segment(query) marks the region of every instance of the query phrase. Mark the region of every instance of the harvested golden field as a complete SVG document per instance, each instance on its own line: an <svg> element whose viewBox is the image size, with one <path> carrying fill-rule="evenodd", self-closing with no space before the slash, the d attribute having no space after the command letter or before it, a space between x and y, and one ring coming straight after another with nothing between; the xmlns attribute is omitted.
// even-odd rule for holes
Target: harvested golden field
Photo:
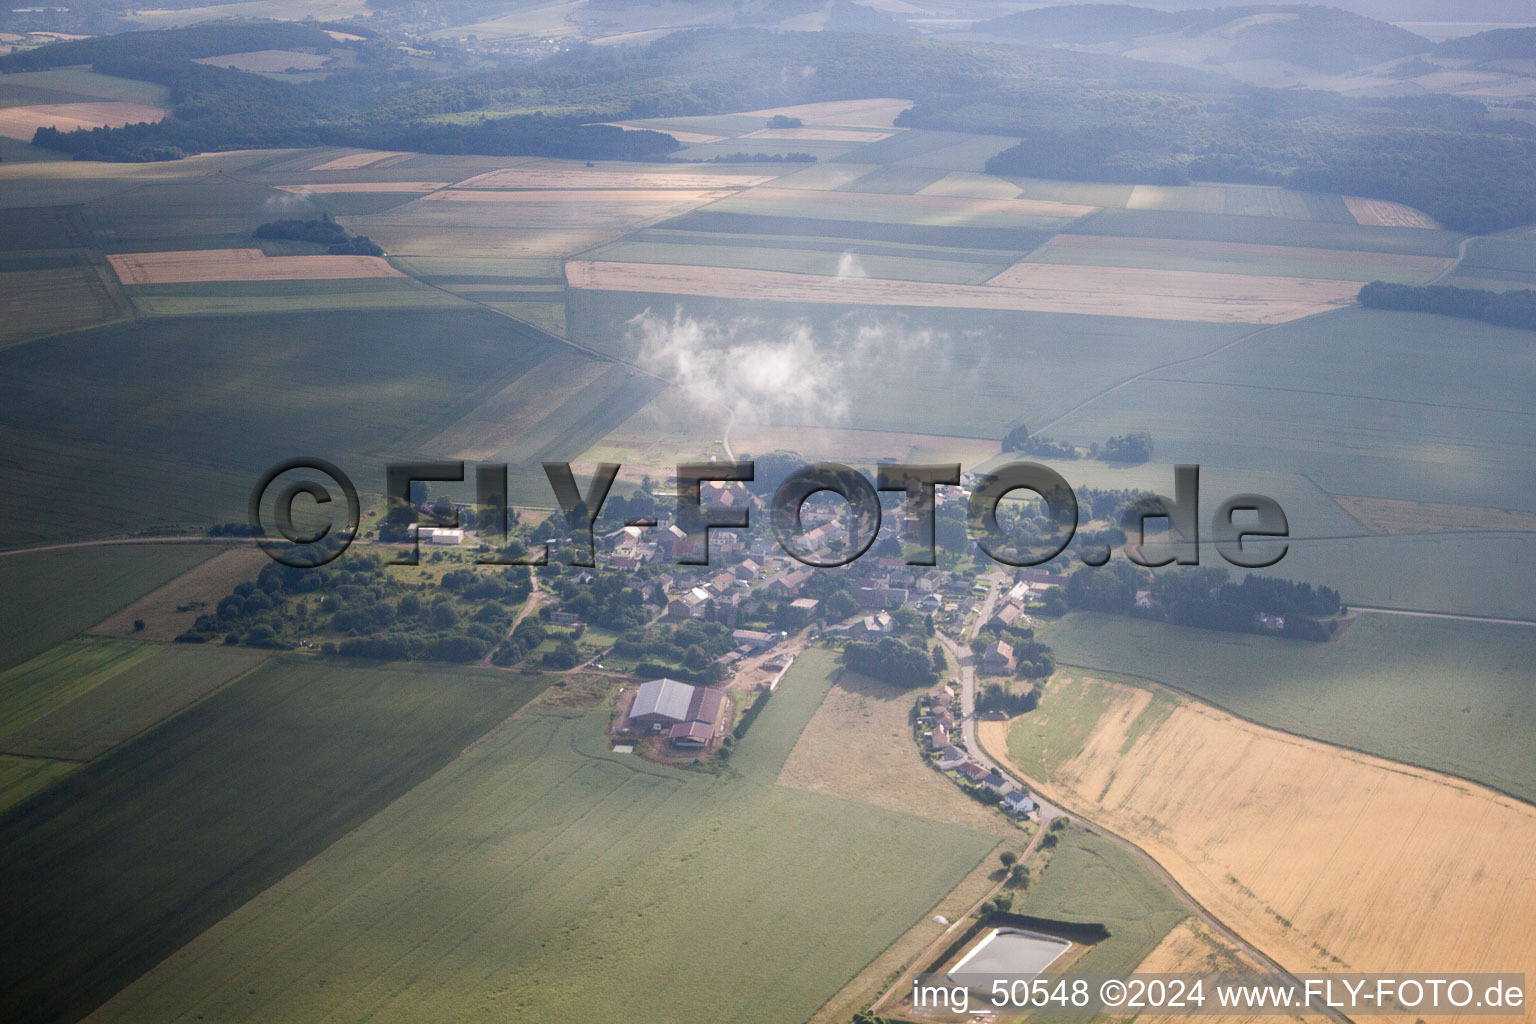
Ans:
<svg viewBox="0 0 1536 1024"><path fill-rule="evenodd" d="M1408 206L1384 200L1345 196L1344 201L1350 213L1360 225L1391 226L1430 229L1438 229L1442 226L1426 213Z"/></svg>
<svg viewBox="0 0 1536 1024"><path fill-rule="evenodd" d="M983 285L935 284L867 278L843 278L741 269L575 260L566 264L567 281L577 289L693 295L753 300L892 306L968 308L1053 312L1202 322L1281 323L1353 302L1359 283L1117 268L1019 264Z"/></svg>
<svg viewBox="0 0 1536 1024"><path fill-rule="evenodd" d="M241 545L220 553L147 594L90 629L88 633L168 642L192 628L198 615L208 613L239 583L253 578L271 560L253 545ZM145 622L144 630L136 631L133 625L136 620Z"/></svg>
<svg viewBox="0 0 1536 1024"><path fill-rule="evenodd" d="M1216 917L1292 971L1379 972L1536 971L1536 808L1464 781L1267 729L1191 700L1102 681L1057 676L1037 711L1008 723L981 723L980 736L987 751L1050 776L1040 791L1138 844Z"/></svg>
<svg viewBox="0 0 1536 1024"><path fill-rule="evenodd" d="M1334 495L1349 514L1374 533L1385 534L1408 534L1453 531L1536 531L1536 512L1358 496Z"/></svg>
<svg viewBox="0 0 1536 1024"><path fill-rule="evenodd" d="M913 101L894 98L877 98L813 103L744 112L738 116L758 116L769 118L778 115L800 118L808 124L856 127L893 127L896 116L913 105Z"/></svg>
<svg viewBox="0 0 1536 1024"><path fill-rule="evenodd" d="M446 182L389 182L316 183L274 186L282 191L299 194L360 193L426 193L446 188L452 183Z"/></svg>
<svg viewBox="0 0 1536 1024"><path fill-rule="evenodd" d="M854 129L801 127L802 128L766 128L747 133L739 138L746 139L799 140L874 142L890 137L892 133L864 131Z"/></svg>
<svg viewBox="0 0 1536 1024"><path fill-rule="evenodd" d="M227 249L223 250L198 250L108 255L108 259L125 285L196 282L314 280L405 277L380 257L345 255L318 255L267 257L259 249Z"/></svg>
<svg viewBox="0 0 1536 1024"><path fill-rule="evenodd" d="M167 115L163 108L142 104L117 101L95 101L0 108L0 135L30 143L39 127L53 127L65 132L81 128L116 127L143 122L158 122Z"/></svg>
<svg viewBox="0 0 1536 1024"><path fill-rule="evenodd" d="M1280 322L1353 303L1363 282L1154 269L1018 263L987 282L990 287L1036 291L1087 294L1114 310L1124 300L1122 315L1145 316L1158 314L1137 312L1142 305L1168 311L1173 319L1203 319L1207 317L1177 315L1180 309L1198 310L1214 319L1245 319L1218 315L1221 307L1234 306L1262 311L1252 322Z"/></svg>
<svg viewBox="0 0 1536 1024"><path fill-rule="evenodd" d="M315 171L350 170L374 166L396 157L404 157L411 154L395 151L365 151L336 158L316 165L311 169Z"/></svg>
<svg viewBox="0 0 1536 1024"><path fill-rule="evenodd" d="M82 265L39 270L0 272L0 348L50 334L104 322L127 313L127 305L104 267Z"/></svg>
<svg viewBox="0 0 1536 1024"><path fill-rule="evenodd" d="M671 136L681 143L688 144L702 144L723 141L725 136L679 130L663 129L645 125L635 125L618 122L601 122L601 124L620 128L627 131L640 131L645 130L658 131Z"/></svg>
<svg viewBox="0 0 1536 1024"><path fill-rule="evenodd" d="M913 736L908 714L917 695L847 671L840 675L796 743L777 778L779 785L840 797L981 830L1018 835L1017 829L997 809L987 808L966 796L953 782L923 763Z"/></svg>
<svg viewBox="0 0 1536 1024"><path fill-rule="evenodd" d="M478 175L457 183L458 189L549 189L570 190L593 189L666 189L699 190L733 189L754 186L772 179L776 175L751 172L738 173L677 164L676 169L652 167L615 169L611 167L589 168L574 166L568 161L552 167L515 165Z"/></svg>
<svg viewBox="0 0 1536 1024"><path fill-rule="evenodd" d="M1248 955L1232 945L1198 917L1191 916L1172 930L1156 948L1135 969L1138 974L1165 973L1262 973L1262 968ZM1324 1022L1327 1018L1320 1016L1250 1016L1235 1013L1202 1017L1202 1022L1210 1021L1214 1024L1257 1024L1262 1021ZM1187 1024L1189 1016L1144 1014L1136 1019L1153 1024Z"/></svg>

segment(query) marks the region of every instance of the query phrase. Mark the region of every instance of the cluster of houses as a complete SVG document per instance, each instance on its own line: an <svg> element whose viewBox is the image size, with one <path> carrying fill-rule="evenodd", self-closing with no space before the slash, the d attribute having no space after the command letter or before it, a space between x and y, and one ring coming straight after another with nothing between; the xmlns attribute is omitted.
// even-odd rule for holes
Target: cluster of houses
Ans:
<svg viewBox="0 0 1536 1024"><path fill-rule="evenodd" d="M899 558L867 558L835 570L809 568L784 556L762 551L752 554L737 550L735 554L711 540L711 555L716 565L704 575L684 577L684 571L670 567L650 578L651 599L664 604L666 618L721 622L730 625L759 613L765 606L787 604L790 611L788 626L799 628L824 621L823 602L802 592L817 572L837 571L851 574L858 587L854 591L862 616L847 628L854 633L890 633L889 610L906 606L941 622L968 612L971 598L946 600L943 589L959 583L945 570L908 566ZM768 546L758 540L752 548Z"/></svg>
<svg viewBox="0 0 1536 1024"><path fill-rule="evenodd" d="M942 772L953 772L957 778L997 794L1004 812L1017 817L1025 817L1035 810L1036 805L1029 795L995 768L987 768L973 760L952 738L959 728L954 711L955 690L952 685L944 685L932 692L921 705L918 726L924 742L934 749L934 765Z"/></svg>
<svg viewBox="0 0 1536 1024"><path fill-rule="evenodd" d="M999 600L987 624L1005 633L1011 629L1031 626L1031 621L1024 609L1029 603L1038 600L1043 590L1063 584L1064 578L1045 570L1031 567L1021 570L1009 590ZM981 668L984 673L994 675L1011 675L1018 667L1013 645L1005 639L999 639L983 651Z"/></svg>

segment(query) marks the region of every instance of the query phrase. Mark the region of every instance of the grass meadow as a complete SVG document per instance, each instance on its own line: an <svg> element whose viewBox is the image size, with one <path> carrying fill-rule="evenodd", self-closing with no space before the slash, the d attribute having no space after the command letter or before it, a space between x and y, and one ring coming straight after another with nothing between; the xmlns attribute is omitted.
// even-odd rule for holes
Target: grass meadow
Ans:
<svg viewBox="0 0 1536 1024"><path fill-rule="evenodd" d="M422 444L560 346L547 335L487 310L395 310L326 311L263 317L186 317L146 320L68 335L0 351L0 432L21 472L0 500L7 531L0 544L17 545L61 537L182 528L243 519L248 489L263 469L281 459L313 452L338 463L363 490L382 490L384 461L420 452ZM72 515L61 519L49 505L67 494ZM600 410L588 428L599 436L607 430ZM629 412L613 408L617 423Z"/></svg>
<svg viewBox="0 0 1536 1024"><path fill-rule="evenodd" d="M1130 974L1174 927L1188 916L1188 911L1165 885L1131 852L1074 824L1064 830L1047 866L1014 909L1025 914L1052 919L1103 924L1111 935L1072 963L1073 973L1096 974Z"/></svg>
<svg viewBox="0 0 1536 1024"><path fill-rule="evenodd" d="M636 342L626 322L647 309L669 319L674 313L727 326L744 321L759 322L740 333L740 341L777 337L784 324L807 324L819 340L817 378L846 400L843 414L789 402L785 409L752 410L754 415L785 426L813 426L1000 439L1012 424L1042 422L1094 397L1112 381L1173 360L1207 353L1250 329L1242 326L1060 314L954 310L849 309L655 295L577 291L569 295L568 329L573 340L625 358L635 358ZM849 354L847 338L864 327L870 351Z"/></svg>
<svg viewBox="0 0 1536 1024"><path fill-rule="evenodd" d="M90 1020L315 1019L329 1015L378 1021L478 1017L532 1021L620 1019L640 1007L654 1007L679 1024L726 1019L747 1022L804 1019L924 914L995 846L996 836L773 784L781 765L832 683L833 655L814 650L804 654L720 775L668 769L606 750L606 714L528 710L465 751L459 758L348 837L212 929L110 1001Z"/></svg>
<svg viewBox="0 0 1536 1024"><path fill-rule="evenodd" d="M75 1020L198 934L319 853L453 759L463 748L543 688L546 678L490 670L368 667L309 659L279 659L204 700L150 733L73 773L0 817L0 867L9 883L0 898L0 935L10 953L0 968L0 1017L10 1021Z"/></svg>

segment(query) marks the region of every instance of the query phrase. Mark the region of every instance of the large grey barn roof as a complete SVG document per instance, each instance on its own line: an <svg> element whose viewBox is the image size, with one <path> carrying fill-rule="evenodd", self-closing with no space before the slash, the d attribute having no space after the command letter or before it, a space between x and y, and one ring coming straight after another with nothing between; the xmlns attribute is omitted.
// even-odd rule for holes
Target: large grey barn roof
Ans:
<svg viewBox="0 0 1536 1024"><path fill-rule="evenodd" d="M690 685L667 677L648 681L639 687L630 710L630 717L635 718L650 714L659 715L674 722L683 722L688 720L694 688Z"/></svg>

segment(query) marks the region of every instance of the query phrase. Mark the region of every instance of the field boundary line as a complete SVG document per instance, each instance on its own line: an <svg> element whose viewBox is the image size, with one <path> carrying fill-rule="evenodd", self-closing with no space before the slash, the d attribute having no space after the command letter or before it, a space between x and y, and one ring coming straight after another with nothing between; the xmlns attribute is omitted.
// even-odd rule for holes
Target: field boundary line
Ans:
<svg viewBox="0 0 1536 1024"><path fill-rule="evenodd" d="M1281 323L1265 325L1221 344L1203 353L1174 360L1147 369L1130 376L1082 401L1032 431L1037 434L1051 428L1090 405L1128 385L1165 370L1214 356L1271 331L1300 324L1334 313L1339 309L1330 309Z"/></svg>
<svg viewBox="0 0 1536 1024"><path fill-rule="evenodd" d="M1509 792L1487 782L1446 770L1403 759L1389 757L1383 754L1340 742L1322 739L1287 727L1258 720L1216 701L1184 689L1175 684L1141 674L1064 661L1059 661L1058 665L1103 677L1109 677L1109 681L1132 680L1131 685L1143 684L1165 689L1198 704L1208 706L1247 724L1298 739L1374 759L1387 765L1414 769L1459 782L1478 787L1521 804L1536 807L1536 801ZM1525 622L1521 620L1521 624L1536 626L1536 622Z"/></svg>
<svg viewBox="0 0 1536 1024"><path fill-rule="evenodd" d="M1168 377L1151 377L1151 381L1206 386L1238 388L1340 398L1355 401L1377 402L1454 410L1536 417L1536 412L1528 410L1504 409L1407 399L1385 397L1251 383Z"/></svg>

